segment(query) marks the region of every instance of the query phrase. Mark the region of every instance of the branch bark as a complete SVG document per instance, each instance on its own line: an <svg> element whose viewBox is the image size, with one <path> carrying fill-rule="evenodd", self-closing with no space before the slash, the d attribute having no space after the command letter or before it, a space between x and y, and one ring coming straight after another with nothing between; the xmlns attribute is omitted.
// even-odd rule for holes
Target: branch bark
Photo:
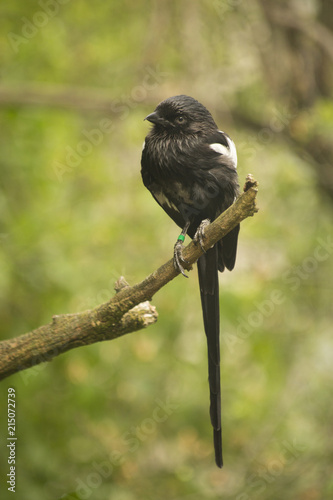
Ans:
<svg viewBox="0 0 333 500"><path fill-rule="evenodd" d="M146 327L157 321L158 314L155 308L149 302L158 291L180 273L174 269L172 258L140 283L130 287L122 277L117 282L115 288L117 293L109 301L93 309L74 314L54 315L51 322L21 336L0 342L0 380L5 378L12 374L50 360L64 352L74 348L102 341L115 339L127 333L134 332ZM257 182L248 174L243 192L233 205L224 212L211 224L205 228L205 244L207 249L211 247L243 220L259 211L256 207ZM187 263L185 267L189 270L203 253L201 247L192 241L184 249L183 255Z"/></svg>

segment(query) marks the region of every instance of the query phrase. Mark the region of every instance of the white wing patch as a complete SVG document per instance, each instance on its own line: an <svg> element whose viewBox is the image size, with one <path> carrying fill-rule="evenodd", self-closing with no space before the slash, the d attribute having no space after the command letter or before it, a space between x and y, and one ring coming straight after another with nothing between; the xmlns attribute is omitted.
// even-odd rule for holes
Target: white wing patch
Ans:
<svg viewBox="0 0 333 500"><path fill-rule="evenodd" d="M209 147L217 153L228 156L230 155L230 153L229 149L225 146L219 143L214 143L209 145Z"/></svg>
<svg viewBox="0 0 333 500"><path fill-rule="evenodd" d="M223 144L217 143L210 144L210 146L209 147L219 154L226 156L231 160L235 168L237 168L237 153L236 148L234 143L228 135L221 131L218 131L223 134L226 139L228 143L228 147L224 146Z"/></svg>
<svg viewBox="0 0 333 500"><path fill-rule="evenodd" d="M142 147L142 152L144 149L146 144L144 140Z"/></svg>
<svg viewBox="0 0 333 500"><path fill-rule="evenodd" d="M180 212L179 211L175 204L170 201L160 190L159 192L155 192L154 195L158 202L159 202L161 206L167 206L178 212Z"/></svg>

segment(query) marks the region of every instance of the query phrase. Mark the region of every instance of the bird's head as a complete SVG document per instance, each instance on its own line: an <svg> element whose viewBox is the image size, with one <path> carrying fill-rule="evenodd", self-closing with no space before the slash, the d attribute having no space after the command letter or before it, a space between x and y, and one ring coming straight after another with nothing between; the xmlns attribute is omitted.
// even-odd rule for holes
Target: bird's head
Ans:
<svg viewBox="0 0 333 500"><path fill-rule="evenodd" d="M202 134L209 133L216 130L217 126L208 110L203 105L193 98L185 95L177 95L169 98L161 102L156 108L154 112L148 115L145 119L152 123L156 132L165 132L173 135L194 134Z"/></svg>

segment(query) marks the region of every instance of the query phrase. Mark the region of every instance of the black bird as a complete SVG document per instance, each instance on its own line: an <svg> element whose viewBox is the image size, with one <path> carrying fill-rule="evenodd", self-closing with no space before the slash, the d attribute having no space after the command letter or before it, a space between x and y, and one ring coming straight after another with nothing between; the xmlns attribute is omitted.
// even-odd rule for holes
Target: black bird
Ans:
<svg viewBox="0 0 333 500"><path fill-rule="evenodd" d="M174 262L176 269L185 274L183 266L182 251L183 242L187 234L204 248L204 227L230 206L238 195L237 157L235 145L227 134L219 130L210 112L198 101L186 95L178 95L165 100L158 105L153 113L149 114L145 119L152 123L153 127L147 136L143 147L141 163L141 171L143 182L163 209L182 230L174 249ZM209 382L210 390L210 417L214 432L215 461L218 467L223 466L222 449L220 376L219 313L219 294L218 271L232 270L235 264L239 226L237 226L212 248L206 250L197 262L204 324L208 347Z"/></svg>

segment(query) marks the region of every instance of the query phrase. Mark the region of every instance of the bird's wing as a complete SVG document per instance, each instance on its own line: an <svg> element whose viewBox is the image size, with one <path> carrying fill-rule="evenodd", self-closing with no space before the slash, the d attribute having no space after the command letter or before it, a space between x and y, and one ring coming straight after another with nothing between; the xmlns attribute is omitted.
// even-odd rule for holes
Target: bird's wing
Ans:
<svg viewBox="0 0 333 500"><path fill-rule="evenodd" d="M233 229L217 243L218 251L218 267L219 271L223 272L226 267L230 271L234 268L235 264L236 257L237 251L238 237L240 226L238 225Z"/></svg>
<svg viewBox="0 0 333 500"><path fill-rule="evenodd" d="M239 192L239 188L236 171L237 169L237 154L235 144L227 134L221 131L215 131L217 132L208 139L210 154L215 154L215 162L214 167L209 171L213 175L220 190L223 195L220 200L216 215L218 215L229 207L233 203ZM240 228L238 224L234 229L225 236L218 244L218 269L222 272L225 268L232 270L235 264L237 250L238 234Z"/></svg>
<svg viewBox="0 0 333 500"><path fill-rule="evenodd" d="M214 134L209 137L207 141L211 150L220 155L221 162L230 167L237 168L237 153L235 145L231 138L227 134L222 131L217 130Z"/></svg>

